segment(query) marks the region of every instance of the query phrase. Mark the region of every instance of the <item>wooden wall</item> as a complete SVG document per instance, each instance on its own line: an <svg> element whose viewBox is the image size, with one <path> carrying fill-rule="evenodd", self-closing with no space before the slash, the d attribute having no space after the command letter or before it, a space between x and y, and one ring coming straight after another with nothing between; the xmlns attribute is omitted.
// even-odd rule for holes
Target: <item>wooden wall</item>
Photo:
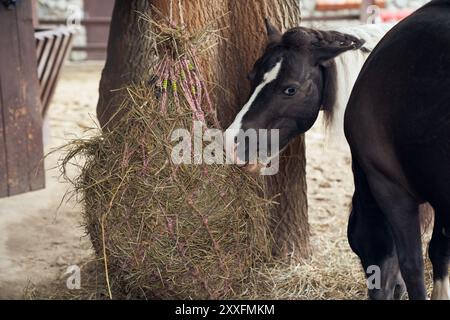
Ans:
<svg viewBox="0 0 450 320"><path fill-rule="evenodd" d="M87 59L92 60L106 60L106 51L111 17L114 4L114 1L110 0L98 0L96 1L84 1L84 9L86 18L84 22L86 29L87 43L86 47L88 56Z"/></svg>
<svg viewBox="0 0 450 320"><path fill-rule="evenodd" d="M4 6L0 4L0 28L1 32L0 41L0 197L9 196L40 189L44 187L45 181L43 161L42 123L38 84L36 51L32 18L31 1L17 1L17 7L7 11Z"/></svg>

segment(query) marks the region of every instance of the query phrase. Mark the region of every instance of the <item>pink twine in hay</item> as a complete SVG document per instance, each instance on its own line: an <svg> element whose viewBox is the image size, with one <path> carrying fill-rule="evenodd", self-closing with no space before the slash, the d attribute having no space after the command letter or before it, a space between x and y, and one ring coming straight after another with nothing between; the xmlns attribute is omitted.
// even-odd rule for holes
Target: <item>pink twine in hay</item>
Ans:
<svg viewBox="0 0 450 320"><path fill-rule="evenodd" d="M181 62L182 64L183 69L185 70L188 77L187 79L191 90L189 92L196 103L196 108L202 112L203 112L202 107L201 109L202 101L202 96L201 85L199 85L198 81L195 80L199 77L197 77L196 72L192 72L193 66L189 61L188 59L184 57ZM188 53L191 54L191 52Z"/></svg>
<svg viewBox="0 0 450 320"><path fill-rule="evenodd" d="M192 64L185 55L178 62L166 54L155 68L154 74L159 80L157 85L162 93L160 97L160 112L164 115L167 111L169 96L171 90L177 110L181 109L179 92L182 93L193 113L193 119L206 123L205 110L212 116L215 125L219 128L219 124L215 115L209 93L204 82L200 76L196 71L199 70L197 60L192 49L187 54L191 56Z"/></svg>
<svg viewBox="0 0 450 320"><path fill-rule="evenodd" d="M199 106L201 106L202 98L202 85L198 76L196 72L194 72L193 75L194 85L196 89L195 94L196 94L196 98L199 104Z"/></svg>
<svg viewBox="0 0 450 320"><path fill-rule="evenodd" d="M204 112L202 108L202 102L201 87L196 80L197 78L196 72L191 72L190 67L189 68L190 64L186 59L185 63L185 67L188 71L190 75L189 83L191 90L190 92L195 102L195 106L199 115L204 123L205 120L205 116Z"/></svg>
<svg viewBox="0 0 450 320"><path fill-rule="evenodd" d="M179 63L181 64L177 64L176 69L178 74L183 75L182 77L185 78L180 83L183 90L183 94L192 111L193 115L192 114L193 120L199 120L203 122L205 120L204 116L200 113L198 111L195 100L195 97L192 96L191 89L189 85L189 80L190 75L188 71L184 70L182 61Z"/></svg>
<svg viewBox="0 0 450 320"><path fill-rule="evenodd" d="M173 65L169 67L169 76L171 84L172 93L175 101L174 101L178 112L179 111L181 110L180 98L179 100L177 84L176 72L174 71L175 67L174 65ZM170 62L174 63L173 61Z"/></svg>
<svg viewBox="0 0 450 320"><path fill-rule="evenodd" d="M166 58L162 63L163 65L160 76L162 93L160 110L163 115L166 114L167 110L168 92L168 87L167 89L169 77L169 68L168 64L169 62L169 58Z"/></svg>
<svg viewBox="0 0 450 320"><path fill-rule="evenodd" d="M211 98L205 82L203 78L199 77L200 85L204 90L204 98L206 99L205 103L207 112L210 114L213 119L213 122L216 127L216 128L220 128L220 125L217 118L216 111L214 110ZM193 64L196 70L200 70L199 67L199 63L196 57L196 52L194 48L193 47L190 51L190 55L191 55Z"/></svg>
<svg viewBox="0 0 450 320"><path fill-rule="evenodd" d="M175 236L173 220L171 218L167 217L167 226L168 232L170 236Z"/></svg>
<svg viewBox="0 0 450 320"><path fill-rule="evenodd" d="M177 66L178 68L178 73L184 73L185 77L182 82L183 93L185 96L186 100L191 108L193 112L194 120L198 120L205 123L205 117L203 112L198 104L197 100L194 93L195 89L193 85L192 75L189 69L187 59L183 58L180 63L181 65Z"/></svg>
<svg viewBox="0 0 450 320"><path fill-rule="evenodd" d="M124 150L121 165L122 168L127 168L129 164L129 161L133 153L133 151L131 151L130 152L129 147L127 142L125 142Z"/></svg>

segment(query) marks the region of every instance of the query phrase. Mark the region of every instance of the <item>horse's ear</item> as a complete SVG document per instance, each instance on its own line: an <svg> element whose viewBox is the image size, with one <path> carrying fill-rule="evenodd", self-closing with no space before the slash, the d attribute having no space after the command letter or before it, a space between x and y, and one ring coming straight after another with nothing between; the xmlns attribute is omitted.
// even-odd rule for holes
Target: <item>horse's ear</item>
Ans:
<svg viewBox="0 0 450 320"><path fill-rule="evenodd" d="M282 33L270 22L268 18L265 18L265 22L266 30L268 38L268 45L275 43L280 42L282 38Z"/></svg>
<svg viewBox="0 0 450 320"><path fill-rule="evenodd" d="M365 41L351 35L338 32L334 31L321 31L316 33L314 38L311 42L311 46L315 56L317 63L323 65L328 65L330 61L339 55L347 51L352 50L360 49L364 45Z"/></svg>

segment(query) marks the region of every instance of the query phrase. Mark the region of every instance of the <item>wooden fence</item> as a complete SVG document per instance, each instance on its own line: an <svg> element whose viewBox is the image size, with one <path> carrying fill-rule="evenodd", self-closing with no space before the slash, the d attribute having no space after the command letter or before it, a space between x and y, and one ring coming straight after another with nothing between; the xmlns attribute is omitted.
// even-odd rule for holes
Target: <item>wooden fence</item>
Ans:
<svg viewBox="0 0 450 320"><path fill-rule="evenodd" d="M58 27L51 29L38 29L35 33L37 56L38 65L37 69L40 86L40 95L42 106L41 113L44 118L47 110L54 92L59 75L63 64L70 50L73 36L73 32L69 29L65 27Z"/></svg>

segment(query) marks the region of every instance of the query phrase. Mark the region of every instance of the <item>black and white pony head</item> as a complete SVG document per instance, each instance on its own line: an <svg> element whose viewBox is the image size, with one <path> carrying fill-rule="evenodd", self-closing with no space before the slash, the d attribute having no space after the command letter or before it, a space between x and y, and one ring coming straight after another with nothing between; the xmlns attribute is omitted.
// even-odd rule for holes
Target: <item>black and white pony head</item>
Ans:
<svg viewBox="0 0 450 320"><path fill-rule="evenodd" d="M278 129L279 139L279 150L285 148L292 139L310 129L316 120L325 100L329 98L324 92L331 92L326 87L333 86L333 77L326 77L327 71L333 67L333 59L346 51L359 49L363 46L364 41L354 36L334 31L321 31L300 27L294 28L283 34L266 20L268 43L264 53L261 58L257 60L248 78L251 83L251 92L249 100L243 107L227 130L226 135L227 150L236 150L236 144L240 135L248 129L265 129L269 130ZM246 163L248 159L253 157L246 145L245 153L240 154L234 153L230 156L242 163Z"/></svg>

